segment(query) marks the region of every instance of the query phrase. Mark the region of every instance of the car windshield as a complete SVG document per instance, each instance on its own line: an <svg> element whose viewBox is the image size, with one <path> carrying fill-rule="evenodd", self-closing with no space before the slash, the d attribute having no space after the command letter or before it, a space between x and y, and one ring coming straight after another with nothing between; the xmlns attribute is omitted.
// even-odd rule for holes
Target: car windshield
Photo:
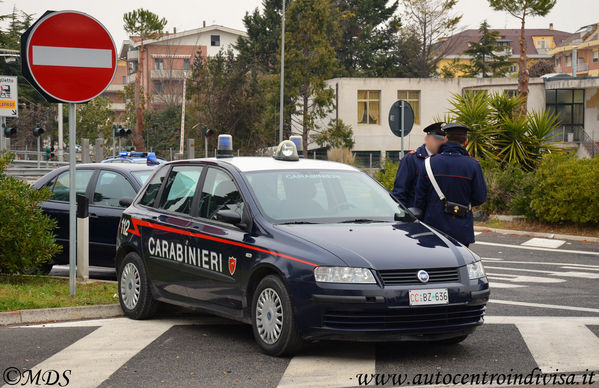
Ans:
<svg viewBox="0 0 599 388"><path fill-rule="evenodd" d="M405 211L392 198L386 190L366 174L356 171L320 170L274 170L247 172L245 175L265 216L277 223L326 223L353 222L360 223L393 221L395 216L404 217Z"/></svg>
<svg viewBox="0 0 599 388"><path fill-rule="evenodd" d="M153 170L142 170L140 171L133 171L132 174L141 184L142 185L144 184L149 177L153 172Z"/></svg>

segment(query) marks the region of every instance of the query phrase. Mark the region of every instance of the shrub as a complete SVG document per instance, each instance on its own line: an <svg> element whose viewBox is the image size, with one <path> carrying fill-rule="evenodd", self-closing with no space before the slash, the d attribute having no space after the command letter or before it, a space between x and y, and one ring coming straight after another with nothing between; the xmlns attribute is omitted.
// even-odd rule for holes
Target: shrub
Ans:
<svg viewBox="0 0 599 388"><path fill-rule="evenodd" d="M577 159L574 154L558 153L548 155L544 157L535 173L530 206L534 216L541 220L553 223L566 222L599 224L599 198L595 190L599 179L599 158L583 159Z"/></svg>
<svg viewBox="0 0 599 388"><path fill-rule="evenodd" d="M482 160L481 165L488 189L487 200L480 208L486 215L495 214L528 215L529 213L530 192L532 188L532 173L524 171L518 164L513 163L509 163L502 166L497 161L491 160Z"/></svg>
<svg viewBox="0 0 599 388"><path fill-rule="evenodd" d="M375 173L375 179L381 183L385 187L392 192L397 172L399 166L399 162L395 163L388 161L385 164L384 168L379 171Z"/></svg>
<svg viewBox="0 0 599 388"><path fill-rule="evenodd" d="M12 158L11 154L3 153L0 157L0 220L0 273L21 273L38 269L43 263L48 261L62 249L55 242L52 230L56 227L56 221L47 215L43 214L39 204L48 199L51 193L48 189L36 190L24 182L14 177L5 174L6 166L11 162Z"/></svg>

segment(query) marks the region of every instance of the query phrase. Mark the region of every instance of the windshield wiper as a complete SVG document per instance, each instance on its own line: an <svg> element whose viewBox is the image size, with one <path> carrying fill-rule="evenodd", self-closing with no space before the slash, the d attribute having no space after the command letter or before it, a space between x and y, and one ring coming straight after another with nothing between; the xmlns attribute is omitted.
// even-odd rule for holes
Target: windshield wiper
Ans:
<svg viewBox="0 0 599 388"><path fill-rule="evenodd" d="M384 222L386 221L370 219L362 218L358 218L356 219L352 219L348 220L340 221L340 223L369 223L380 222Z"/></svg>
<svg viewBox="0 0 599 388"><path fill-rule="evenodd" d="M291 221L287 222L280 223L277 225L283 225L300 224L317 224L316 222L302 221Z"/></svg>

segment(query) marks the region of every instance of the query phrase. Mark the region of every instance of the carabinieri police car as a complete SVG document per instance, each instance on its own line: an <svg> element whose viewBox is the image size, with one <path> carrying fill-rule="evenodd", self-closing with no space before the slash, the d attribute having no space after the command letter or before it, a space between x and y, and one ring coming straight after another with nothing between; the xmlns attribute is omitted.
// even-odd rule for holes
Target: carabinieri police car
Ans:
<svg viewBox="0 0 599 388"><path fill-rule="evenodd" d="M298 351L304 341L323 339L371 341L408 340L434 341L448 344L461 342L481 324L489 294L489 284L479 257L451 238L420 222L371 177L349 165L298 158L297 146L288 139L279 145L274 157L232 157L232 138L221 134L217 158L176 161L159 166L121 218L117 241L116 262L121 306L128 318L139 319L151 317L159 301L203 309L215 314L251 324L256 341L265 353L273 355L289 355Z"/></svg>

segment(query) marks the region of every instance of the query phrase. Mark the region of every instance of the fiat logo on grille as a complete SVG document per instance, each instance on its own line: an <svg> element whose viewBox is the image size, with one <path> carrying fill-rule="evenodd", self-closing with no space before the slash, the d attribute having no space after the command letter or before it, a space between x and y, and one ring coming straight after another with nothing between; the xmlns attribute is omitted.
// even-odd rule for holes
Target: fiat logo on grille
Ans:
<svg viewBox="0 0 599 388"><path fill-rule="evenodd" d="M417 274L418 279L423 283L427 283L429 280L429 274L424 270L419 270Z"/></svg>

